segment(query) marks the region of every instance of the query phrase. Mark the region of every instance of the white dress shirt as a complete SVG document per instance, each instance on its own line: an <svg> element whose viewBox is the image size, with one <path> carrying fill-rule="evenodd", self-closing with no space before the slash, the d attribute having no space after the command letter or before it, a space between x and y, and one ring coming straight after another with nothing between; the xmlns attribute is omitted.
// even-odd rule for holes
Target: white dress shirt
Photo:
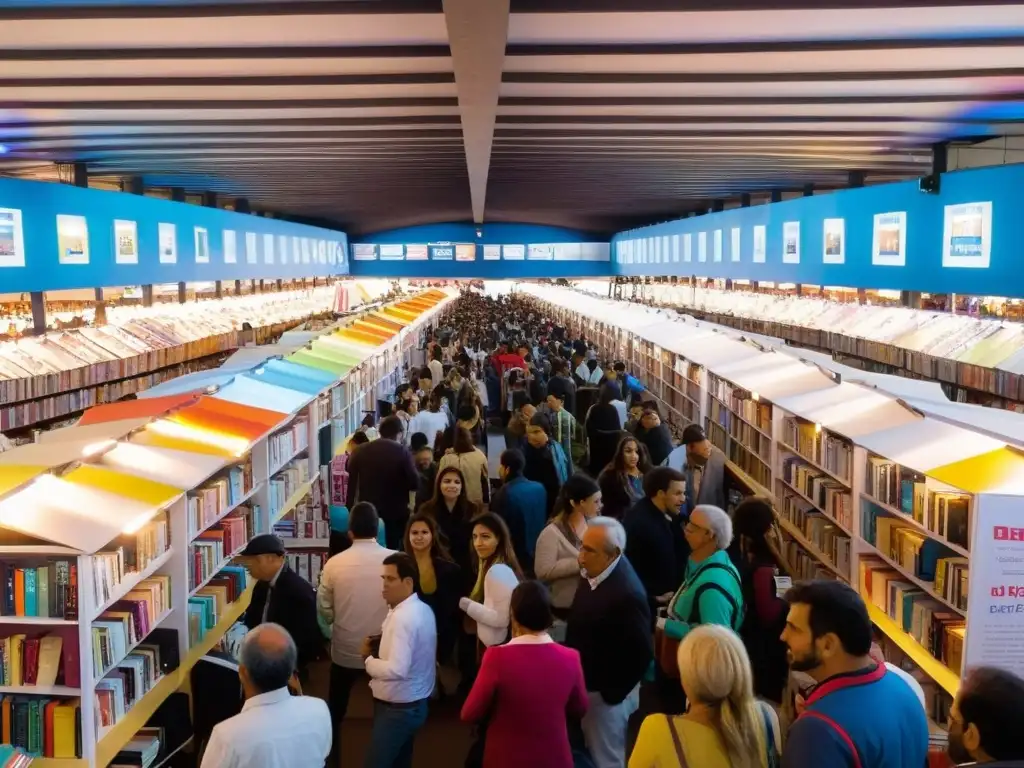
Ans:
<svg viewBox="0 0 1024 768"><path fill-rule="evenodd" d="M460 606L477 624L477 635L481 642L488 647L503 644L506 639L510 622L510 603L511 595L518 583L515 573L507 564L497 563L491 566L484 580L484 603L478 603L467 597L460 598Z"/></svg>
<svg viewBox="0 0 1024 768"><path fill-rule="evenodd" d="M609 577L621 560L621 554L600 574L593 578L585 576L587 579L592 591L596 590L601 583Z"/></svg>
<svg viewBox="0 0 1024 768"><path fill-rule="evenodd" d="M380 546L376 540L356 540L349 549L329 559L322 572L317 597L319 613L331 627L331 656L334 663L344 667L358 669L363 668L363 658L360 651L364 637L379 634L389 609L382 595L382 563L393 551Z"/></svg>
<svg viewBox="0 0 1024 768"><path fill-rule="evenodd" d="M365 660L365 668L371 678L370 687L375 699L396 704L413 702L428 698L433 690L435 681L437 629L433 610L420 600L414 593L389 611L384 623L378 658L370 657Z"/></svg>
<svg viewBox="0 0 1024 768"><path fill-rule="evenodd" d="M309 768L324 765L332 744L332 729L329 711L325 702L317 697L291 696L286 687L250 698L245 703L240 713L215 726L203 756L201 768Z"/></svg>

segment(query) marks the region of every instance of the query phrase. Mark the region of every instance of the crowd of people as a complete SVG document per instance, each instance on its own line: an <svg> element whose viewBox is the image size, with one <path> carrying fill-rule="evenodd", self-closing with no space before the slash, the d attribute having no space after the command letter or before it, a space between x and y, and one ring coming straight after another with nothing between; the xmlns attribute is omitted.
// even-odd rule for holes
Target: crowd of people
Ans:
<svg viewBox="0 0 1024 768"><path fill-rule="evenodd" d="M301 689L305 669L327 637L331 667L327 712L305 713L303 758L245 765L340 765L342 725L354 687L368 681L375 704L366 768L409 768L417 733L428 723L431 700L460 696L462 718L473 733L468 755L449 755L436 764L491 768L655 768L924 768L928 763L929 728L921 688L912 676L880 657L865 604L857 591L840 581L785 583L771 500L747 496L734 505L724 456L696 423L685 427L678 446L657 405L621 361L604 362L589 341L550 321L530 300L466 292L424 341L425 366L413 370L395 393L390 413L355 434L347 447L347 533L335 537L314 598L283 594L290 608L274 610L273 601L290 581L283 547L264 540L254 574L265 587L259 615L252 608L241 666L248 700L240 718L256 719L253 701L301 712L283 689ZM1024 766L1023 681L1008 672L982 667L968 673L949 715L949 757L996 766ZM224 756L228 721L214 730L215 754ZM458 670L456 691L444 690L440 668ZM309 737L310 722L320 723L328 738ZM269 676L265 654L281 659ZM495 450L498 478L490 477Z"/></svg>

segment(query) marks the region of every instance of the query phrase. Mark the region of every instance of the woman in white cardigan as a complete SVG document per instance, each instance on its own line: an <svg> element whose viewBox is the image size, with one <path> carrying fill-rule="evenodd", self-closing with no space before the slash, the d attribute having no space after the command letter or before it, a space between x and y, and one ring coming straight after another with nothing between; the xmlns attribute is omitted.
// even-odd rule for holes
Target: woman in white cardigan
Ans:
<svg viewBox="0 0 1024 768"><path fill-rule="evenodd" d="M539 535L536 546L534 567L537 578L548 585L551 592L553 612L557 619L564 620L572 604L580 577L580 567L578 561L580 544L590 519L600 514L602 508L600 487L593 479L583 473L577 473L568 479L562 487L555 505L556 514Z"/></svg>
<svg viewBox="0 0 1024 768"><path fill-rule="evenodd" d="M477 635L480 656L485 647L500 645L508 641L510 621L510 602L512 593L522 577L522 572L515 555L507 526L502 518L492 513L485 513L472 520L472 545L477 557L477 580L470 596L460 599L460 607L467 615L464 624L465 632Z"/></svg>

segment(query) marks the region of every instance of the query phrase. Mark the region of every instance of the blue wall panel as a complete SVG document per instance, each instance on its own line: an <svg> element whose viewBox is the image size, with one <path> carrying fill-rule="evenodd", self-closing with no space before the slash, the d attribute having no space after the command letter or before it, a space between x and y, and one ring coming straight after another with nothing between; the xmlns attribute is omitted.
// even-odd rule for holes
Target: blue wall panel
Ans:
<svg viewBox="0 0 1024 768"><path fill-rule="evenodd" d="M469 223L449 223L405 228L360 237L352 243L393 244L421 244L442 242L461 243L477 243L476 261L436 260L415 261L395 260L351 261L351 273L356 276L425 278L481 278L485 279L611 276L613 267L611 261L483 261L483 245L494 245L555 243L608 242L607 236L548 226L511 223L497 223L480 225L481 237L476 236L477 226Z"/></svg>
<svg viewBox="0 0 1024 768"><path fill-rule="evenodd" d="M25 265L4 267L0 252L0 293L158 283L324 276L347 273L347 239L344 233L227 211L116 192L86 189L61 184L0 178L0 208L21 210ZM57 215L83 216L88 223L89 264L61 264L58 258ZM309 263L296 263L291 254L293 237L334 243L344 261L322 264L312 257ZM114 261L114 219L137 223L138 264L119 264ZM161 222L176 226L177 263L161 265L158 254L158 227ZM194 227L206 228L208 235L209 263L196 263ZM224 262L224 230L236 231L236 264ZM246 233L257 233L257 264L246 263ZM264 234L275 235L274 263L265 263ZM288 262L280 263L280 236L288 236Z"/></svg>
<svg viewBox="0 0 1024 768"><path fill-rule="evenodd" d="M1024 297L1024 165L996 167L943 174L939 196L920 192L916 181L850 190L689 218L620 233L613 238L613 256L617 275L671 275L727 278L837 286ZM991 202L990 260L987 268L943 267L945 207L952 205ZM693 261L638 264L622 263L625 241L690 233ZM875 214L906 212L905 265L881 266L872 263ZM823 264L824 219L841 217L845 222L845 264ZM783 263L783 224L796 221L800 223L800 264ZM753 263L753 230L756 225L766 225L766 262ZM723 251L722 262L713 262L713 237L716 229L722 229ZM740 228L740 262L731 261L731 229ZM698 263L698 235L707 233L707 262Z"/></svg>

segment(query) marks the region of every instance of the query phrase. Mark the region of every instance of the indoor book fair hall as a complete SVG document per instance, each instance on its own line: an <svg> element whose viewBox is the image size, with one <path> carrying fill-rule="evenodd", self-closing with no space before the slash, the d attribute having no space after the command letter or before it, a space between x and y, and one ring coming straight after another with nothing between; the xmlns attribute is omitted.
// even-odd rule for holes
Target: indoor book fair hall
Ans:
<svg viewBox="0 0 1024 768"><path fill-rule="evenodd" d="M818 3L807 0L0 0L0 687L0 768L1024 768L1024 218L1019 214L1024 177L1024 3L960 0Z"/></svg>

